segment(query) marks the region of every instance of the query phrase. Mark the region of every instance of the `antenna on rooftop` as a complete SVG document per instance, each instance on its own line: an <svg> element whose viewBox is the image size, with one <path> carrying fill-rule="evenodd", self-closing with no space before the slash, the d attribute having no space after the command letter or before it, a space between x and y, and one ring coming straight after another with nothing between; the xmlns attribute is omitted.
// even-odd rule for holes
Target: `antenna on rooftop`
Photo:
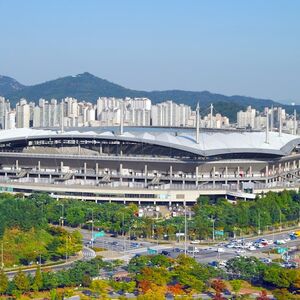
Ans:
<svg viewBox="0 0 300 300"><path fill-rule="evenodd" d="M199 102L197 103L196 112L196 142L198 145L200 141L199 132L199 127L200 119L199 110L200 112Z"/></svg>

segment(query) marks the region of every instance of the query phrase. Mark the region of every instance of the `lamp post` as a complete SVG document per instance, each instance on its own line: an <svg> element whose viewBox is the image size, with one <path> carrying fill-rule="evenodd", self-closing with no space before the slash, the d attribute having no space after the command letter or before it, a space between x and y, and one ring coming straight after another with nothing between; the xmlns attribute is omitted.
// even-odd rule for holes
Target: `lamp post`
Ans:
<svg viewBox="0 0 300 300"><path fill-rule="evenodd" d="M61 218L60 216L61 223L61 227L65 226L64 225L64 204L62 203L58 204L61 206Z"/></svg>

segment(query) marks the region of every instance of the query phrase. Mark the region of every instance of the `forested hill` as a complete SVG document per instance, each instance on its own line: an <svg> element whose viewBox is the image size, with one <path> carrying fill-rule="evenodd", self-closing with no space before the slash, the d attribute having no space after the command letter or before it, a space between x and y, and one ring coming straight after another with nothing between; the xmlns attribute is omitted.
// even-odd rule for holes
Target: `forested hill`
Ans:
<svg viewBox="0 0 300 300"><path fill-rule="evenodd" d="M259 99L251 97L241 96L227 96L219 94L215 94L207 91L189 91L177 90L155 91L141 91L129 89L111 82L97 77L89 73L84 73L74 76L68 76L45 82L40 84L29 86L25 86L13 79L5 76L0 76L0 95L4 96L11 100L13 106L20 98L24 97L29 100L36 101L41 98L49 99L54 98L59 99L70 96L81 100L85 100L95 102L97 98L101 96L126 97L146 97L150 99L155 103L167 100L172 100L178 103L183 103L195 107L196 103L199 102L203 114L207 114L210 103L214 103L216 111L228 116L233 120L236 118L236 112L250 105L257 109L261 110L264 106L279 105L275 101L267 99ZM288 112L292 112L293 107L289 105L284 105Z"/></svg>

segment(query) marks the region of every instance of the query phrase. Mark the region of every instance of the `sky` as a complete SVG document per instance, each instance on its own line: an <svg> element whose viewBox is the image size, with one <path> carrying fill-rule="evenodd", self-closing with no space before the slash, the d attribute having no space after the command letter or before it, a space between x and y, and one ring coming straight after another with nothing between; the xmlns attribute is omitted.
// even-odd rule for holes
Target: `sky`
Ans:
<svg viewBox="0 0 300 300"><path fill-rule="evenodd" d="M150 90L181 89L199 91L206 90L227 95L243 95L300 103L300 1L294 0L159 0L0 0L0 74L10 76L27 85L34 84L69 75L75 75L87 71L97 76L133 89Z"/></svg>

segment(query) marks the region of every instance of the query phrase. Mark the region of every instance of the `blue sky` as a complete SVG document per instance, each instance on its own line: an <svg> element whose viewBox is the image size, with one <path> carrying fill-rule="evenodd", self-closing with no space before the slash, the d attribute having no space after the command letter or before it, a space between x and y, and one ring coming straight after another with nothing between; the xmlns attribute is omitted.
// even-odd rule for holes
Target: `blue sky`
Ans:
<svg viewBox="0 0 300 300"><path fill-rule="evenodd" d="M68 75L73 75L87 71L98 76L131 88L148 90L167 89L204 90L231 95L236 94L300 102L300 0L244 0L181 0L50 0L0 0L0 74L11 76L25 84L33 84Z"/></svg>

